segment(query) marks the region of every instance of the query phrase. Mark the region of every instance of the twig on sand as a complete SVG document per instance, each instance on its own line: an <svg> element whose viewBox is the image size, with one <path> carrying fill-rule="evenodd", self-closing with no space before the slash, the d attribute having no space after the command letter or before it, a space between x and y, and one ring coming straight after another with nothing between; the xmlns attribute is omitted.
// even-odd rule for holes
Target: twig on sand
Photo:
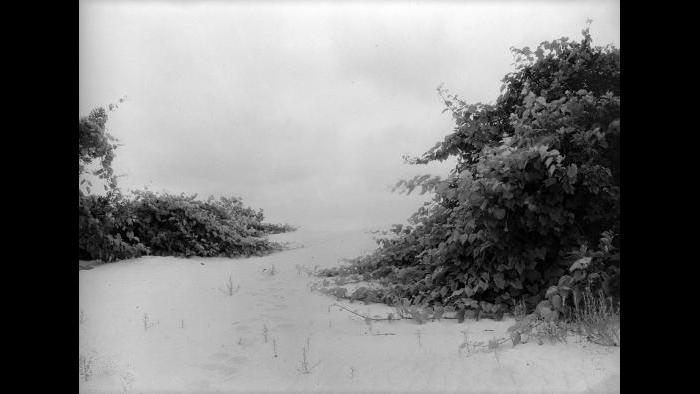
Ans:
<svg viewBox="0 0 700 394"><path fill-rule="evenodd" d="M366 320L379 321L383 321L406 320L411 320L412 318L401 315L397 316L393 314L390 314L389 317L383 318L378 318L366 316L356 312L338 303L334 303L329 306L336 306L345 310L357 316L361 317ZM457 319L457 317L448 317L442 316L441 319Z"/></svg>
<svg viewBox="0 0 700 394"><path fill-rule="evenodd" d="M379 321L399 320L404 319L403 317L383 318L375 318L367 316L365 316L350 309L342 305L335 303L330 306L336 306L349 312L366 320Z"/></svg>

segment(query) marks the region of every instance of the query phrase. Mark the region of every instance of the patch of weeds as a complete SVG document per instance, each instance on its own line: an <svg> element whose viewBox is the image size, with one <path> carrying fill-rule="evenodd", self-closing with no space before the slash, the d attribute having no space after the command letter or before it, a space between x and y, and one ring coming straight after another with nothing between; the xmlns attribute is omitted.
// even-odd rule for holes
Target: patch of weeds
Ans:
<svg viewBox="0 0 700 394"><path fill-rule="evenodd" d="M463 334L463 342L459 346L458 351L460 355L464 354L468 356L474 353L479 347L483 345L483 342L472 341L469 335L468 330L464 330L460 332Z"/></svg>
<svg viewBox="0 0 700 394"><path fill-rule="evenodd" d="M488 343L488 348L489 350L493 350L494 354L494 356L500 364L500 360L498 355L498 351L500 347L501 342L495 338L492 338Z"/></svg>
<svg viewBox="0 0 700 394"><path fill-rule="evenodd" d="M514 345L527 342L526 338L534 337L541 346L546 341L551 343L566 342L570 330L585 337L590 341L605 346L620 346L619 315L619 305L614 305L612 299L606 297L601 290L594 294L589 288L574 291L573 307L565 305L566 293L562 296L557 293L558 287L551 287L547 294L549 299L540 302L535 309L534 313L524 316L508 329Z"/></svg>
<svg viewBox="0 0 700 394"><path fill-rule="evenodd" d="M501 362L500 361L496 353L500 347L500 345L511 339L507 338L499 338L501 339L493 338L487 342L481 341L474 341L469 337L469 332L465 330L466 331L461 331L464 337L463 341L460 345L458 351L460 355L464 354L468 357L478 352L489 352L493 350L497 361Z"/></svg>
<svg viewBox="0 0 700 394"><path fill-rule="evenodd" d="M418 324L422 324L430 319L432 308L426 307L421 307L417 305L411 305L409 301L405 298L397 302L395 306L398 315L402 319L411 319L418 323ZM442 310L439 314L440 317L442 317ZM435 318L435 314L433 313L433 318ZM393 319L393 313L392 315L392 321Z"/></svg>
<svg viewBox="0 0 700 394"><path fill-rule="evenodd" d="M566 323L559 321L542 321L536 328L536 329L533 333L539 344L543 344L544 340L550 343L565 342L568 335L568 327Z"/></svg>
<svg viewBox="0 0 700 394"><path fill-rule="evenodd" d="M612 299L605 297L604 293L600 290L597 294L593 294L589 288L582 292L581 302L576 303L572 315L573 323L580 333L592 342L606 346L620 346L620 310L619 305L614 305Z"/></svg>
<svg viewBox="0 0 700 394"><path fill-rule="evenodd" d="M92 352L87 354L79 354L79 376L86 382L90 380L94 374L95 365L96 357Z"/></svg>

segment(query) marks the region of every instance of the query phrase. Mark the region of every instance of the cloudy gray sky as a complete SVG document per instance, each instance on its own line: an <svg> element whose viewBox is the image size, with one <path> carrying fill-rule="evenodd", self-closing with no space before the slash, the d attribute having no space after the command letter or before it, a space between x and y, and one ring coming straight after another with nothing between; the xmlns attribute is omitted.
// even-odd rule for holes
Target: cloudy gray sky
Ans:
<svg viewBox="0 0 700 394"><path fill-rule="evenodd" d="M564 36L579 40L587 18L593 19L591 30L595 45L620 44L619 1L596 1L388 2L222 2L186 1L168 2L82 1L80 7L80 116L127 95L127 101L111 114L108 128L121 142L114 164L122 189L144 188L162 191L241 196L247 204L264 209L269 220L308 226L372 226L402 221L420 205L424 198L391 194L386 187L400 179L422 173L447 174L450 163L416 167L403 164L402 154L421 154L453 129L450 116L445 114L435 88L441 83L470 102L494 102L504 74L511 70L510 46L522 47Z"/></svg>

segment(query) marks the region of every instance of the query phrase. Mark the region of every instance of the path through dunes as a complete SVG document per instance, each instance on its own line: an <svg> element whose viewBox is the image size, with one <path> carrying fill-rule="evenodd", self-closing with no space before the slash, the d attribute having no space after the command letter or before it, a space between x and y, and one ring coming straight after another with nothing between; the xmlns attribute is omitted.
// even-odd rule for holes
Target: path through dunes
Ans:
<svg viewBox="0 0 700 394"><path fill-rule="evenodd" d="M80 349L82 369L90 378L80 377L81 392L365 392L485 392L619 392L620 348L606 348L586 343L572 337L567 344L548 345L526 344L513 348L508 343L495 353L474 354L468 357L458 351L466 330L475 341L503 336L511 321L495 322L487 319L459 324L451 320L420 325L409 321L367 323L362 319L338 308L330 308L336 299L309 291L309 284L314 278L298 271L297 266L334 266L342 258L351 258L375 248L371 237L362 231L302 231L278 235L276 239L302 243L305 247L263 257L243 259L149 257L98 266L94 270L80 270ZM393 309L382 305L343 302L351 308L370 315L385 314ZM310 372L302 374L304 352ZM227 295L230 275L233 295Z"/></svg>

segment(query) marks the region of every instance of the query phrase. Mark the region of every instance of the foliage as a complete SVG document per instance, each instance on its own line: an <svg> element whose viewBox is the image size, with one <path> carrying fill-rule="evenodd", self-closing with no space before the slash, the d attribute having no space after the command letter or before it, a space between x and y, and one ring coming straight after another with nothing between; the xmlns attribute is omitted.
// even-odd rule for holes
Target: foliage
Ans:
<svg viewBox="0 0 700 394"><path fill-rule="evenodd" d="M422 164L455 156L458 163L446 179L437 181L434 177L415 178L396 186L416 189L425 181L434 193L433 201L419 209L410 219L410 226L394 226L393 236L379 239L377 252L354 260L348 268L322 271L323 276L352 273L387 283L394 304L405 298L415 305L450 305L460 309L473 308L489 312L509 310L522 301L532 310L544 298L549 287L557 285L573 262L588 259L587 278L610 295L618 296L619 272L619 212L620 74L619 49L611 47L593 47L587 27L580 42L571 42L565 38L539 44L536 49L512 49L516 56L515 71L505 76L501 94L495 104L469 104L439 87L439 92L456 122L453 132L419 158L408 159L410 163ZM572 278L583 281L581 270L574 270Z"/></svg>
<svg viewBox="0 0 700 394"><path fill-rule="evenodd" d="M106 197L87 196L81 199L81 207L86 213L81 215L80 248L93 258L109 261L145 255L178 256L227 257L261 255L281 249L281 246L264 238L270 228L275 231L279 228L263 223L263 213L243 205L240 199L233 197L210 198L205 201L198 200L195 195L174 195L143 190L133 192L135 196L128 198L120 193L110 193Z"/></svg>
<svg viewBox="0 0 700 394"><path fill-rule="evenodd" d="M265 223L259 222L255 224L255 229L263 233L268 234L277 234L296 231L298 228L289 224L281 224Z"/></svg>
<svg viewBox="0 0 700 394"><path fill-rule="evenodd" d="M104 190L112 190L116 189L116 178L113 173L112 164L114 157L114 151L118 147L117 140L110 133L106 131L106 123L108 119L107 110L112 111L119 106L111 103L107 109L100 107L93 110L87 117L83 117L79 119L79 133L78 137L79 149L79 174L80 186L84 188L85 194L90 194L92 183L86 175L94 176L106 182L104 186ZM92 169L94 162L98 162L98 168ZM118 103L123 103L126 98L120 98Z"/></svg>
<svg viewBox="0 0 700 394"><path fill-rule="evenodd" d="M263 237L270 234L296 230L291 225L265 223L262 210L257 211L243 205L241 199L233 197L210 198L205 201L198 200L195 195L174 195L166 193L159 194L146 190L133 192L133 196L127 197L118 189L111 165L114 158L115 140L106 130L107 110L98 108L79 120L79 259L98 259L108 262L145 255L192 256L240 256L261 255L283 248L278 244L269 241ZM91 195L89 176L96 177L105 181L106 195ZM100 165L94 171L88 168L97 161ZM109 111L115 109L116 105L109 105Z"/></svg>
<svg viewBox="0 0 700 394"><path fill-rule="evenodd" d="M600 289L594 293L588 284L582 291L580 285L573 284L568 286L554 286L547 291L546 300L540 302L534 312L520 319L508 329L514 344L525 341L521 339L523 335L527 337L535 337L540 344L546 339L552 342L565 341L569 331L573 331L584 336L592 342L606 346L620 346L620 314L619 303L616 305L612 297L605 296L604 291ZM561 300L566 299L567 293L573 295L573 306ZM571 282L567 278L566 282ZM574 289L572 293L569 289Z"/></svg>
<svg viewBox="0 0 700 394"><path fill-rule="evenodd" d="M599 290L596 295L589 290L582 292L581 302L574 306L572 319L581 334L586 336L592 342L607 346L620 346L620 315L619 304L615 305L609 297L605 297L602 291Z"/></svg>
<svg viewBox="0 0 700 394"><path fill-rule="evenodd" d="M137 239L129 239L124 231L130 227L129 219L130 219L131 206L120 193L111 192L104 196L86 195L79 193L79 258L85 260L97 259L108 262L123 259L140 256L148 253L150 249Z"/></svg>

